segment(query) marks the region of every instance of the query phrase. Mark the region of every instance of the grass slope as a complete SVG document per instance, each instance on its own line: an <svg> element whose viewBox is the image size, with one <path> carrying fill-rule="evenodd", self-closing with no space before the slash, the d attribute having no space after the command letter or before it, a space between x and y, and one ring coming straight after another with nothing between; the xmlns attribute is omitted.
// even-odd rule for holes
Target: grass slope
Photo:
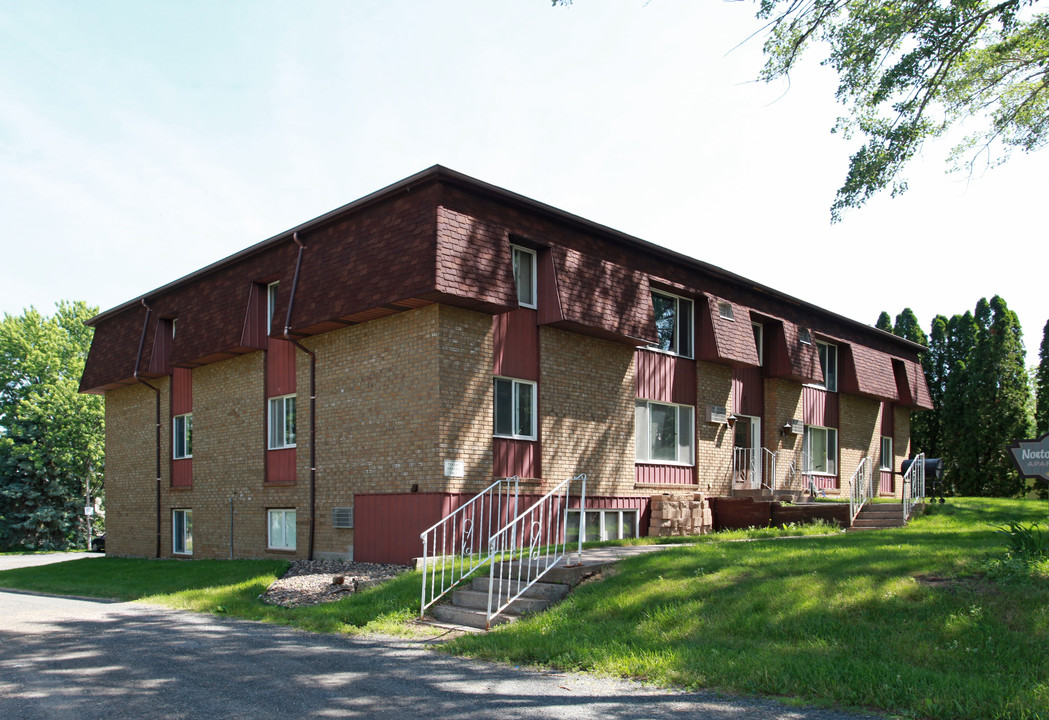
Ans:
<svg viewBox="0 0 1049 720"><path fill-rule="evenodd" d="M700 544L622 561L611 578L582 587L551 611L488 634L459 638L447 650L477 657L640 678L663 685L778 696L934 718L1049 718L1049 579L1043 574L1009 576L994 582L985 573L1003 546L992 525L1011 520L1036 521L1045 514L1044 504L980 499L953 501L916 520L906 529L777 542Z"/></svg>

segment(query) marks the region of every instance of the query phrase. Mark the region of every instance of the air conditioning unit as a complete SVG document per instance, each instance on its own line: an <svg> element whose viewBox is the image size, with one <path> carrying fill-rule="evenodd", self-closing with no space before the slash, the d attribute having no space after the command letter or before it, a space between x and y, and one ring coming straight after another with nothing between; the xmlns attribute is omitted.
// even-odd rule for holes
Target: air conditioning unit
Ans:
<svg viewBox="0 0 1049 720"><path fill-rule="evenodd" d="M706 417L705 419L707 423L723 424L727 423L728 417L726 406L708 405L706 409Z"/></svg>
<svg viewBox="0 0 1049 720"><path fill-rule="evenodd" d="M334 507L332 513L332 526L335 528L343 528L350 529L354 527L354 507Z"/></svg>
<svg viewBox="0 0 1049 720"><path fill-rule="evenodd" d="M791 429L791 433L795 435L800 435L804 434L804 424L801 420L793 419L790 422Z"/></svg>

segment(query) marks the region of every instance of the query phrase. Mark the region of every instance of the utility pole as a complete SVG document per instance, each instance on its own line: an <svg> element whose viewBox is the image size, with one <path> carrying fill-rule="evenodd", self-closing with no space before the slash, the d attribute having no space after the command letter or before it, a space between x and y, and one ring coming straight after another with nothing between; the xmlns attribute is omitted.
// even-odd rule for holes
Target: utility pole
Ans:
<svg viewBox="0 0 1049 720"><path fill-rule="evenodd" d="M88 460L85 481L85 504L84 508L85 522L86 527L85 531L86 551L91 552L92 527L91 527L94 508L91 499L91 485L92 465Z"/></svg>

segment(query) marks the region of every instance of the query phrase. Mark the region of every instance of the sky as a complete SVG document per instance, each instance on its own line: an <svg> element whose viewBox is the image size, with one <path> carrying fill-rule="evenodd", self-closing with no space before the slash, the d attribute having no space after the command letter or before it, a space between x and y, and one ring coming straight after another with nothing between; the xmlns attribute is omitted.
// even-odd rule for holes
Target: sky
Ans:
<svg viewBox="0 0 1049 720"><path fill-rule="evenodd" d="M895 199L883 193L833 226L828 212L855 145L830 131L844 108L834 100L835 76L813 56L787 83L756 83L763 59L755 2L715 0L577 0L567 9L545 0L455 0L343 0L180 2L13 0L0 6L0 313L18 314L31 305L48 314L59 300L79 300L107 309L433 165L444 166L736 273L865 324L909 306L927 331L934 316L971 311L980 298L1001 295L1020 318L1032 366L1049 312L1044 211L1047 154L1017 155L1007 164L968 178L945 174L949 140L930 142L905 172L911 189Z"/></svg>

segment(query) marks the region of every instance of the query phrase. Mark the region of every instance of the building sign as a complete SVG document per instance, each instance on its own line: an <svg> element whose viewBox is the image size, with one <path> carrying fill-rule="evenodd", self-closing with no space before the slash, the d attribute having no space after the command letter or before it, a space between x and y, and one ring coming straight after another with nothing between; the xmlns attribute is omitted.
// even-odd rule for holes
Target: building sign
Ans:
<svg viewBox="0 0 1049 720"><path fill-rule="evenodd" d="M465 475L465 468L464 461L458 460L444 460L444 474L446 477L459 478L463 478Z"/></svg>
<svg viewBox="0 0 1049 720"><path fill-rule="evenodd" d="M1020 473L1026 478L1041 478L1049 483L1049 433L1046 433L1036 440L1021 440L1009 446L1012 457Z"/></svg>

